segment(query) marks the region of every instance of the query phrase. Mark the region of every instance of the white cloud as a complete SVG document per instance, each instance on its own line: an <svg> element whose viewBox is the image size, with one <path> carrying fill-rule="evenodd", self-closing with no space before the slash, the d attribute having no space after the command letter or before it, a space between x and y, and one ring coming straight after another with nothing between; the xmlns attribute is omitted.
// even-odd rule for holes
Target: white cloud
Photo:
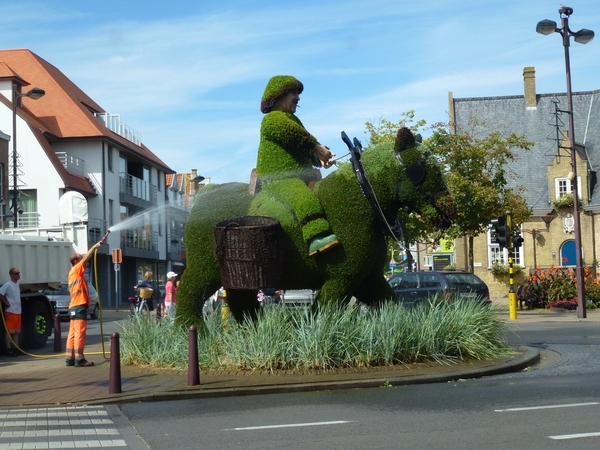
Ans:
<svg viewBox="0 0 600 450"><path fill-rule="evenodd" d="M549 5L546 0L489 2L484 5L476 0L401 2L394 0L355 0L323 2L308 0L291 6L277 1L167 2L149 0L142 3L125 0L96 3L73 0L4 0L0 6L0 23L5 47L27 47L60 69L110 113L120 114L123 121L141 133L144 143L177 172L193 168L216 181L246 180L254 164L260 123L259 101L269 76L281 73L293 74L306 84L298 114L309 130L338 154L344 151L340 131L363 139L364 123L383 116L395 121L403 111L415 110L416 118L433 122L446 120L448 91L456 97L522 95L522 68L535 65L538 92L559 92L565 90L564 63L559 35L545 37L535 33L535 24L546 17L558 21L557 5ZM600 89L596 76L600 47L594 42L586 46L572 45L571 49L574 90ZM572 28L593 28L600 17L600 5L574 5Z"/></svg>

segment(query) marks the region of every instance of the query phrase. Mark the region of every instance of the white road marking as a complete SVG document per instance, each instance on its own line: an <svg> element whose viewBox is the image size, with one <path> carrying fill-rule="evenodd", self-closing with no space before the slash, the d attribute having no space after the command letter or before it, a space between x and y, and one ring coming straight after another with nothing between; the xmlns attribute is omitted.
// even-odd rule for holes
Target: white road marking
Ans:
<svg viewBox="0 0 600 450"><path fill-rule="evenodd" d="M560 405L551 405L531 407L514 408L494 410L494 412L507 412L522 411L541 410L546 409L567 408L572 407L589 406L596 405L600 404L599 402L589 402L585 403L568 404Z"/></svg>
<svg viewBox="0 0 600 450"><path fill-rule="evenodd" d="M35 448L44 449L54 449L77 448L94 448L117 447L126 447L127 445L124 440L121 439L117 440L97 440L75 441L46 442L26 443L22 443L0 444L0 449L5 450L12 450L37 449Z"/></svg>
<svg viewBox="0 0 600 450"><path fill-rule="evenodd" d="M39 448L49 449L80 448L105 448L128 447L127 442L123 439L113 419L107 410L113 406L85 407L32 408L0 410L0 450L19 450Z"/></svg>
<svg viewBox="0 0 600 450"><path fill-rule="evenodd" d="M269 425L262 426L244 427L223 430L226 431L231 431L229 430L238 431L268 429L284 428L301 427L315 426L333 425L349 423L352 421L330 421L326 422L303 423L291 424Z"/></svg>
<svg viewBox="0 0 600 450"><path fill-rule="evenodd" d="M579 438L592 437L596 437L600 436L600 432L594 432L592 433L579 433L577 434L565 435L549 436L550 439L559 440L574 439Z"/></svg>

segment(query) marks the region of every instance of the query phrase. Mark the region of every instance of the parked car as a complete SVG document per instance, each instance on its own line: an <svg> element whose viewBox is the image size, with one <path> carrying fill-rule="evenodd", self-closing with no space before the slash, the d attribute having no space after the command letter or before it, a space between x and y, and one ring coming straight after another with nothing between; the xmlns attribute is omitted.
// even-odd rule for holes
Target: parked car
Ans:
<svg viewBox="0 0 600 450"><path fill-rule="evenodd" d="M461 298L475 300L490 304L491 302L488 286L477 276L472 273L457 271L422 271L420 272L407 272L394 275L387 281L393 289L399 302L411 306L419 302L425 301L429 298L439 294L445 295L448 299L454 294L459 294Z"/></svg>
<svg viewBox="0 0 600 450"><path fill-rule="evenodd" d="M68 286L66 282L61 284L61 288L58 290L44 290L43 293L48 297L51 302L55 302L55 307L56 313L60 315L61 319L68 319L68 307L70 300L70 296ZM92 320L99 318L99 312L98 295L92 283L88 283L90 298L90 305L87 312Z"/></svg>
<svg viewBox="0 0 600 450"><path fill-rule="evenodd" d="M295 305L307 304L309 305L313 303L319 291L315 291L310 289L290 290L280 290L269 288L259 291L257 298L262 307L263 306L274 304ZM222 286L204 302L202 310L204 322L208 322L215 313L221 314L221 308L226 302L226 291Z"/></svg>
<svg viewBox="0 0 600 450"><path fill-rule="evenodd" d="M300 289L296 290L281 290L281 299L284 304L312 304L319 292L314 290L308 289Z"/></svg>
<svg viewBox="0 0 600 450"><path fill-rule="evenodd" d="M270 288L259 291L259 302L263 305L274 304L297 305L309 305L313 303L319 292L318 290L305 289L283 290L272 289Z"/></svg>

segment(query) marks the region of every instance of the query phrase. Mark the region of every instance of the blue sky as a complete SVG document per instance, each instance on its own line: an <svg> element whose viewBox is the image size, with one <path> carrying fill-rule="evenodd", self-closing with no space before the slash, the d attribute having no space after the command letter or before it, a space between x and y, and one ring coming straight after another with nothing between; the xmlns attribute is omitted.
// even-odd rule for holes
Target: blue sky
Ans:
<svg viewBox="0 0 600 450"><path fill-rule="evenodd" d="M194 168L214 182L247 181L255 162L262 116L258 106L268 79L275 74L293 74L305 85L297 114L308 130L340 157L347 152L339 136L342 130L366 143L365 121L378 122L381 116L396 122L402 113L414 109L416 118L426 120L428 124L447 120L449 91L457 98L523 94L522 67L535 66L538 93L565 92L564 52L559 35L543 36L535 33L536 22L546 18L560 23L557 2L545 0L468 1L340 0L315 1L185 0L158 1L4 0L0 3L0 22L3 48L28 48L57 67L111 114L121 114L121 120L141 133L143 142L175 171L187 172ZM585 46L573 43L570 49L573 91L600 89L600 37ZM570 29L590 28L600 34L600 3L578 0L567 4L575 10L570 19Z"/></svg>

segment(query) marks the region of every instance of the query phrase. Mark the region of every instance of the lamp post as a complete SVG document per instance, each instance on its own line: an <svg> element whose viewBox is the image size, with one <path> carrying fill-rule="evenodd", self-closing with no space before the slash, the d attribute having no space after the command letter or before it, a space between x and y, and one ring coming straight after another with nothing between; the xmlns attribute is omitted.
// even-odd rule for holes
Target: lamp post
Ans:
<svg viewBox="0 0 600 450"><path fill-rule="evenodd" d="M12 86L12 114L13 124L12 147L13 191L13 199L12 204L13 214L15 221L14 227L17 228L18 206L18 164L17 141L17 106L21 107L21 97L27 97L36 100L45 95L45 90L36 87L24 94L18 92L17 83L13 81Z"/></svg>
<svg viewBox="0 0 600 450"><path fill-rule="evenodd" d="M544 232L544 230L538 229L531 229L533 230L523 229L524 232L532 235L533 243L533 253L534 269L537 269L537 240L540 235ZM541 217L546 226L545 232L550 232L550 223L556 218L557 214L555 210L552 210L551 212Z"/></svg>
<svg viewBox="0 0 600 450"><path fill-rule="evenodd" d="M573 12L572 8L562 5L558 11L561 18L562 28L557 28L556 22L546 19L537 23L536 32L547 35L557 32L562 36L565 58L567 97L567 103L569 122L569 135L571 154L571 161L573 176L571 180L571 189L574 199L573 215L574 217L575 251L576 265L575 270L577 286L578 314L578 318L586 318L585 290L582 263L581 229L580 224L580 215L578 197L576 157L574 129L574 121L573 102L571 86L571 76L569 52L570 38L574 37L575 42L585 44L591 41L594 37L594 33L592 30L584 29L574 32L570 30L568 22L570 16Z"/></svg>
<svg viewBox="0 0 600 450"><path fill-rule="evenodd" d="M198 175L192 179L194 191L194 195L198 192L200 183L205 180L205 177L201 175Z"/></svg>

